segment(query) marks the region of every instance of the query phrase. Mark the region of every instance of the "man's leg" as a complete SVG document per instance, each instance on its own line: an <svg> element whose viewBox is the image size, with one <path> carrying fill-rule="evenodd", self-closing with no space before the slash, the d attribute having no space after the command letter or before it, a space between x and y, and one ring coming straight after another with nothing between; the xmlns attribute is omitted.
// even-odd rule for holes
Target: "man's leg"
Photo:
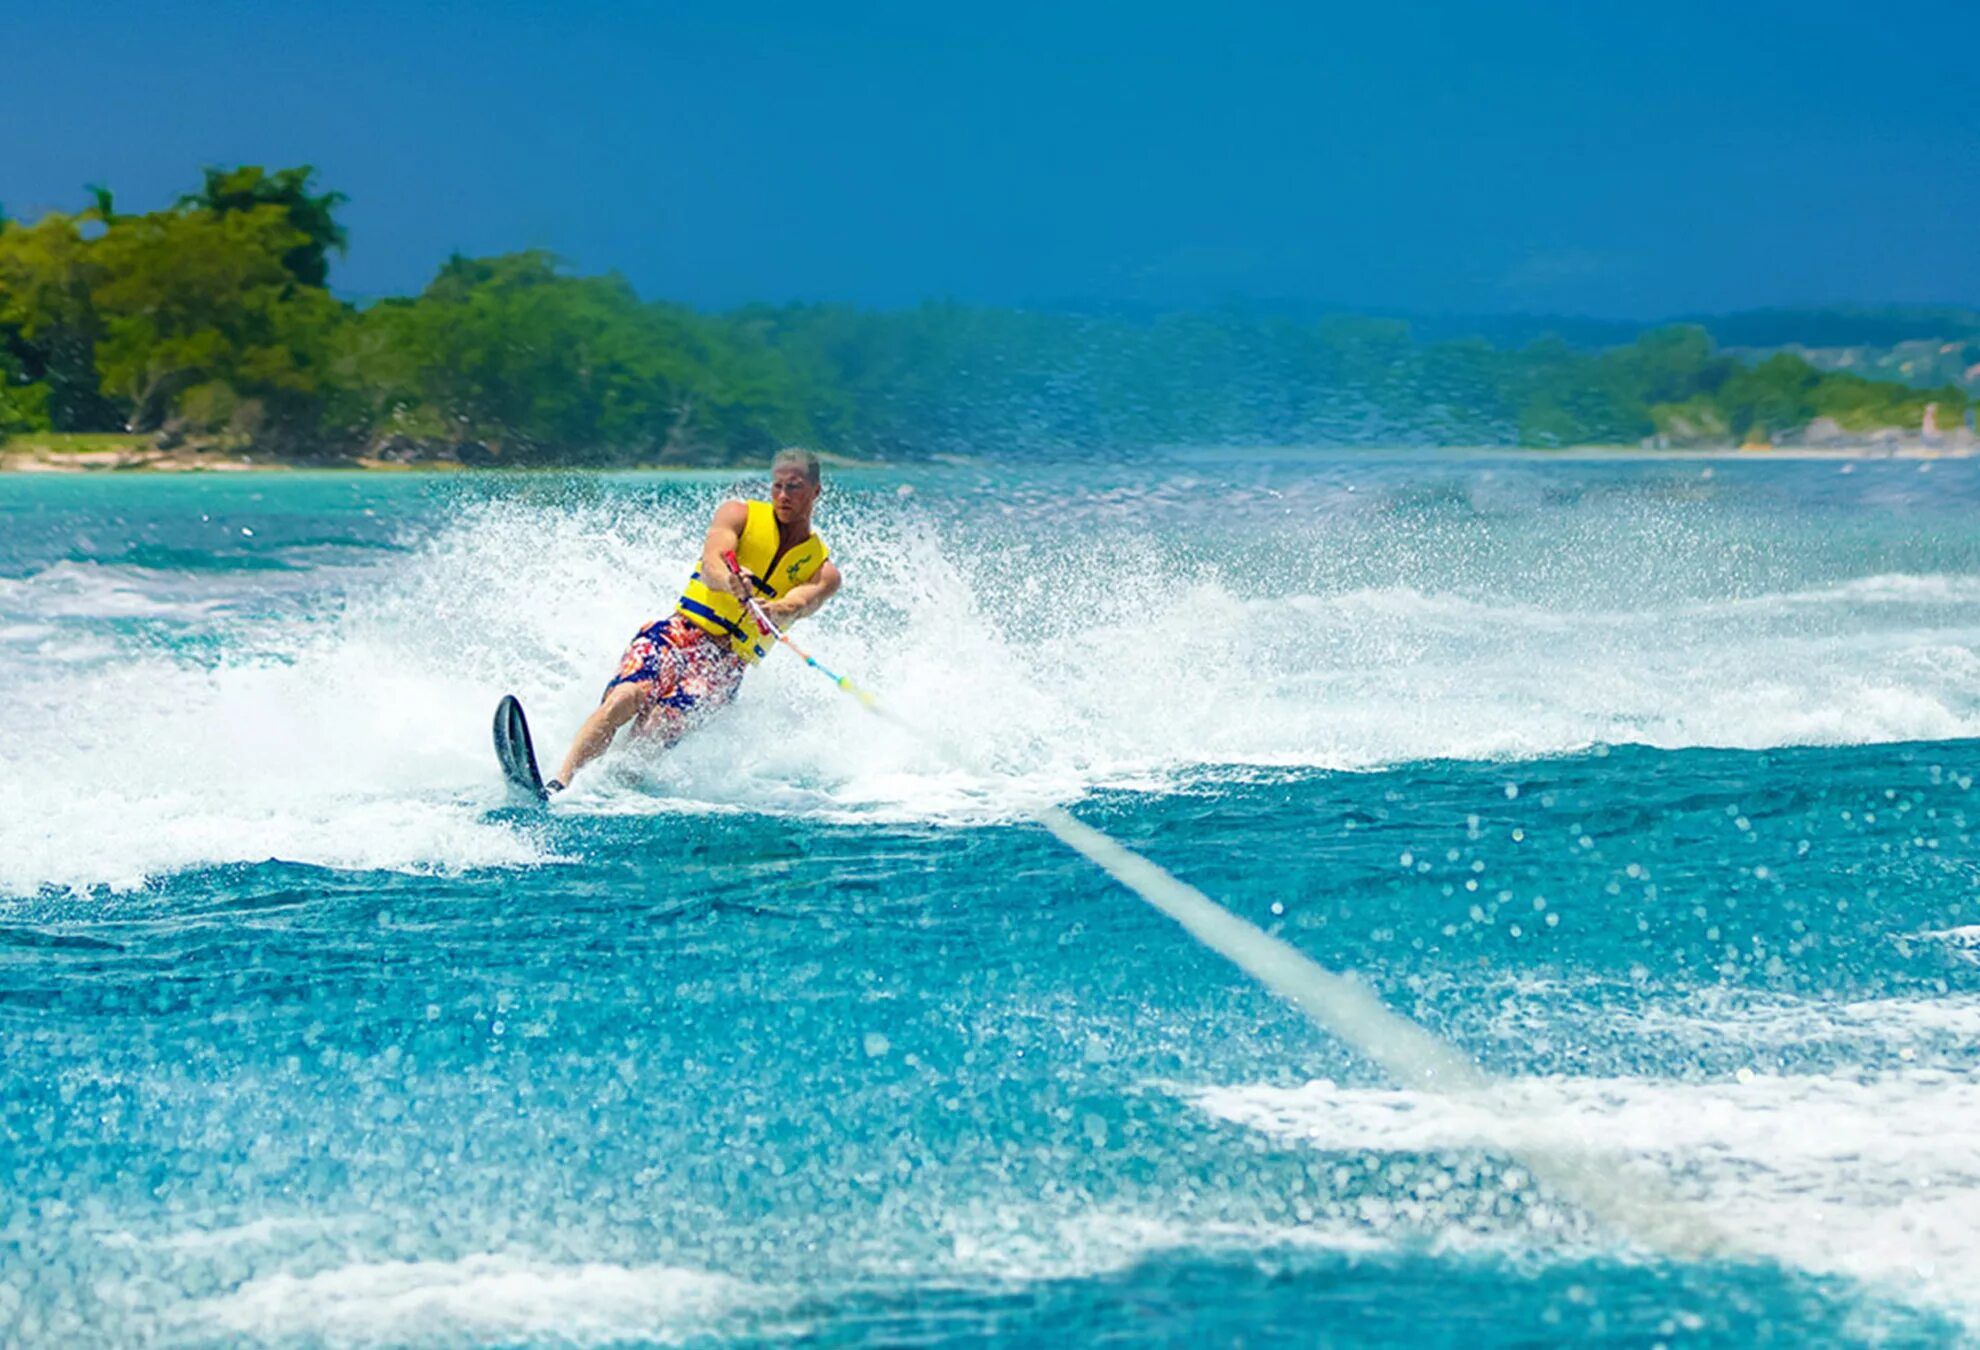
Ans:
<svg viewBox="0 0 1980 1350"><path fill-rule="evenodd" d="M568 787L577 771L607 748L620 728L639 714L647 704L648 692L642 682L629 682L613 686L580 728L556 776L556 781Z"/></svg>

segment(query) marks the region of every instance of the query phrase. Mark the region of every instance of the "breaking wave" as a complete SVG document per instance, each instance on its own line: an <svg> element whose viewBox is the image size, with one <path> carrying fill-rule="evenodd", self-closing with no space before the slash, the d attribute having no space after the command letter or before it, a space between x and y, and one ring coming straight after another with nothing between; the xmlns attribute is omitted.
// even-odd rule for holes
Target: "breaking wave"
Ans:
<svg viewBox="0 0 1980 1350"><path fill-rule="evenodd" d="M804 635L824 660L872 687L921 734L880 726L797 663L772 657L721 722L664 757L622 753L558 804L567 813L745 809L883 820L990 821L1106 786L1164 791L1208 770L1361 770L1430 759L1524 759L1622 743L1753 748L1980 736L1980 577L1880 572L1772 589L1695 584L1701 531L1639 532L1578 560L1600 585L1558 582L1566 564L1488 566L1518 541L1460 547L1400 531L1321 540L1200 523L1135 518L1105 493L1078 510L1041 503L973 514L904 489L860 494L822 517L850 584ZM488 812L502 803L487 744L489 710L504 691L526 700L544 759L554 761L638 624L668 609L715 493L697 488L665 494L465 498L398 548L250 571L58 562L0 582L0 691L15 717L0 757L0 893L138 883L185 867L272 858L344 868L454 870L527 864L551 857L538 831ZM1616 602L1639 577L1642 604Z"/></svg>

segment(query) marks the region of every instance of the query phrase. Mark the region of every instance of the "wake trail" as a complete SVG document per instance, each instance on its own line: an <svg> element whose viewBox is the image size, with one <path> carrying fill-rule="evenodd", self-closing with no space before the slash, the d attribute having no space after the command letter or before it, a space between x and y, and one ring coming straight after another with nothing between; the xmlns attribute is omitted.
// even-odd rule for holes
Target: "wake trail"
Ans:
<svg viewBox="0 0 1980 1350"><path fill-rule="evenodd" d="M1180 925L1192 937L1301 1010L1319 1026L1383 1068L1406 1087L1458 1097L1497 1116L1508 1114L1494 1097L1497 1081L1456 1047L1383 1004L1366 986L1346 975L1330 971L1289 944L1236 915L1147 858L1059 807L1046 805L1029 815L1056 839ZM1734 1246L1716 1226L1678 1202L1658 1175L1622 1173L1609 1152L1558 1145L1526 1144L1509 1151L1536 1179L1641 1245L1675 1257L1694 1260L1730 1254ZM914 735L919 732L862 688L826 668L767 619L752 601L760 622L778 641L881 719Z"/></svg>
<svg viewBox="0 0 1980 1350"><path fill-rule="evenodd" d="M1313 1022L1386 1070L1404 1086L1461 1098L1498 1116L1507 1114L1493 1096L1500 1083L1457 1048L1384 1004L1360 981L1324 968L1296 948L1238 916L1156 864L1058 807L1035 811L1033 818L1058 839L1184 928L1194 938L1306 1013ZM1626 1181L1614 1171L1615 1157L1603 1151L1524 1145L1509 1152L1537 1178L1585 1210L1644 1245L1673 1256L1695 1259L1731 1254L1729 1239L1701 1216L1680 1204L1660 1181L1642 1174Z"/></svg>

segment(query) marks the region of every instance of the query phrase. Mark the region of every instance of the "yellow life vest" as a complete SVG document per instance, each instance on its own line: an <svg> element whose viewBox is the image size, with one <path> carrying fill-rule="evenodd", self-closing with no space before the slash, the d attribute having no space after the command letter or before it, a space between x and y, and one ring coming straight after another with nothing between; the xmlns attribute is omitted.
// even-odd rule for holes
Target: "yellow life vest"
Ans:
<svg viewBox="0 0 1980 1350"><path fill-rule="evenodd" d="M776 599L815 577L830 552L816 532L778 556L779 530L772 506L766 501L748 501L747 520L736 551L739 565L752 576L760 599ZM762 659L772 641L740 603L724 589L710 588L698 566L685 587L677 609L687 620L715 637L726 638L732 651L750 664Z"/></svg>

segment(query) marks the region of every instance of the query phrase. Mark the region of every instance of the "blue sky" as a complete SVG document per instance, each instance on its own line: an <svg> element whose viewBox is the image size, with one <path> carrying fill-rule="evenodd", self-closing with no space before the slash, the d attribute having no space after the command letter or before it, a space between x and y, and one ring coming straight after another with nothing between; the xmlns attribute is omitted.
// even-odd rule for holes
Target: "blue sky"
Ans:
<svg viewBox="0 0 1980 1350"><path fill-rule="evenodd" d="M194 184L201 163L316 164L325 183L348 193L352 246L332 281L364 296L418 289L446 253L550 247L584 270L619 269L645 293L708 306L813 298L896 306L934 295L1005 304L1097 299L1183 305L1249 296L1437 313L1550 312L1637 318L1791 303L1980 302L1980 5L1933 0L1881 7L1829 3L1323 4L721 4L91 4L6 0L0 11L11 129L0 157L0 200L16 216L81 205L84 182L108 182L128 209L158 205Z"/></svg>

